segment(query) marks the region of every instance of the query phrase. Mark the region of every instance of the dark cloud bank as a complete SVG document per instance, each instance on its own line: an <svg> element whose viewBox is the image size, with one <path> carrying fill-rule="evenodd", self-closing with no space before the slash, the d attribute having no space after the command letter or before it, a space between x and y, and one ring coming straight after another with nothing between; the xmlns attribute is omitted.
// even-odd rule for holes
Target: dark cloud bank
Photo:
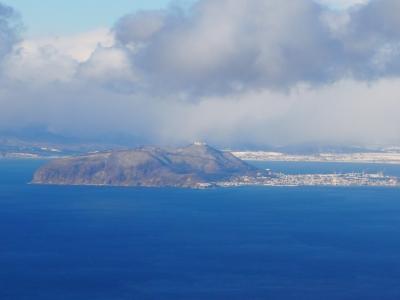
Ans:
<svg viewBox="0 0 400 300"><path fill-rule="evenodd" d="M115 28L117 39L125 46L142 45L132 56L132 62L154 86L161 90L182 90L202 93L234 92L238 89L265 88L289 88L304 81L313 84L327 83L348 76L365 79L373 79L385 76L397 76L400 71L399 61L400 21L398 14L400 2L393 0L378 0L364 6L355 7L345 12L333 12L309 0L288 1L276 0L219 0L203 0L196 3L189 12L141 12L126 16L119 21Z"/></svg>
<svg viewBox="0 0 400 300"><path fill-rule="evenodd" d="M12 47L18 40L20 26L19 18L16 12L11 7L4 5L0 3L0 60L11 51Z"/></svg>
<svg viewBox="0 0 400 300"><path fill-rule="evenodd" d="M77 61L59 51L53 51L50 45L36 50L35 55L23 56L24 48L18 41L18 27L15 14L11 8L0 5L0 57L2 57L0 91L0 128L21 127L39 123L44 124L52 131L85 137L117 133L126 134L154 143L182 143L197 139L203 139L226 146L309 143L368 144L400 144L400 122L394 112L400 109L399 79L400 71L400 2L396 0L377 0L342 11L333 11L310 0L200 0L188 9L173 8L160 11L142 11L122 17L114 26L115 43L111 46L99 45L87 61ZM26 71L18 74L17 66Z"/></svg>

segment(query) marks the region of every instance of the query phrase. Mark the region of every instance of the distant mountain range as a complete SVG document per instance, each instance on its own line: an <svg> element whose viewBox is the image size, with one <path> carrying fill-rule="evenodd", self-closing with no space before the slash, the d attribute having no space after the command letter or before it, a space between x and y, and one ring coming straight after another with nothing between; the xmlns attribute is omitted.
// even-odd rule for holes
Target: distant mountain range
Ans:
<svg viewBox="0 0 400 300"><path fill-rule="evenodd" d="M165 187L187 187L196 188L208 186L214 182L247 175L251 176L265 172L250 165L228 152L223 152L201 143L196 143L183 148L167 149L152 147L145 147L129 150L103 152L75 157L57 159L40 168L34 175L32 183L37 184L76 185L99 185L122 186Z"/></svg>
<svg viewBox="0 0 400 300"><path fill-rule="evenodd" d="M63 156L78 155L90 152L99 151L104 151L110 149L125 149L134 147L142 144L149 143L145 140L130 136L121 134L117 135L108 135L104 134L100 137L93 136L89 138L77 137L55 133L42 126L32 126L27 128L3 131L0 131L0 158L5 157L23 157L48 157Z"/></svg>
<svg viewBox="0 0 400 300"><path fill-rule="evenodd" d="M143 145L150 144L154 141L144 139L134 135L120 134L108 134L104 133L100 136L80 137L54 132L43 126L33 126L25 128L4 131L0 131L0 158L16 158L20 157L24 158L59 157L75 155L80 155L91 152L100 151L105 151L111 149L117 150L129 149ZM297 144L280 146L251 144L240 144L233 147L233 151L245 152L252 151L263 151L278 152L295 155L310 155L322 153L336 153L340 154L372 152L400 152L400 147L387 147L375 146L365 147L346 145L331 145L310 142L306 144ZM224 148L228 145L217 145Z"/></svg>

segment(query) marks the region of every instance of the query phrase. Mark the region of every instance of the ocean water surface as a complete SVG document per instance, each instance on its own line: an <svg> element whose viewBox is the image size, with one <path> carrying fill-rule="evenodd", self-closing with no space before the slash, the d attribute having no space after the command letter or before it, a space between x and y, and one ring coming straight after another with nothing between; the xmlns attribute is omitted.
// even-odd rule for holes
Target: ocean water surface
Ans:
<svg viewBox="0 0 400 300"><path fill-rule="evenodd" d="M400 299L400 189L384 188L328 188L324 187L292 188L282 187L193 190L39 186L27 185L34 171L43 161L0 160L0 300L52 300L211 299L305 299L309 300L352 299ZM400 174L400 166L331 165L298 165L272 164L272 169L294 173L301 169L307 173L330 172L335 168L350 171L361 171L367 168L386 168L385 173Z"/></svg>

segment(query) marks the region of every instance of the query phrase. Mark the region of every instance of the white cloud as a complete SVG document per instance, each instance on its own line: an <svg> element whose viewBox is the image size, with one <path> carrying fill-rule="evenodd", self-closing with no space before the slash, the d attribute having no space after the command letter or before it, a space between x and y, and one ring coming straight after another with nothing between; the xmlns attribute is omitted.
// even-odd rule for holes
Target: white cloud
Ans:
<svg viewBox="0 0 400 300"><path fill-rule="evenodd" d="M51 47L54 51L79 62L83 62L89 59L98 46L107 47L111 47L114 43L114 35L106 28L101 28L94 30L74 35L66 36L42 37L24 40L19 47L28 52L35 51L41 48Z"/></svg>
<svg viewBox="0 0 400 300"><path fill-rule="evenodd" d="M124 50L116 47L102 47L98 46L96 50L92 54L89 59L80 65L79 70L79 75L88 80L107 81L111 79L125 81L133 81L135 78L128 56Z"/></svg>
<svg viewBox="0 0 400 300"><path fill-rule="evenodd" d="M318 3L329 6L330 7L336 9L347 9L353 6L358 5L365 4L369 2L371 0L316 0Z"/></svg>
<svg viewBox="0 0 400 300"><path fill-rule="evenodd" d="M114 44L114 34L107 29L100 29L71 36L59 37L51 37L28 39L14 45L14 52L8 56L4 64L4 72L6 77L12 80L18 80L29 84L40 85L56 81L66 82L74 80L81 65L84 64L87 76L89 72L94 76L101 76L93 72L95 67L100 72L114 71L119 68L128 68L128 61L125 66L121 66L123 58L119 55L117 50L110 50L110 55L104 57L105 49L111 49ZM89 60L96 60L97 66L92 68L91 72L88 67L93 65ZM99 59L99 53L103 53L103 58Z"/></svg>

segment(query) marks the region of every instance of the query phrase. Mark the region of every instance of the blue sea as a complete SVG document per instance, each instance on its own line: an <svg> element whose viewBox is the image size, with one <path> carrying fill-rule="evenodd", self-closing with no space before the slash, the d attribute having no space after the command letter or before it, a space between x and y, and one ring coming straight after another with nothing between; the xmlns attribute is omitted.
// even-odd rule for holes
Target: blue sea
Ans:
<svg viewBox="0 0 400 300"><path fill-rule="evenodd" d="M40 186L27 185L36 167L41 165L43 161L0 160L0 300L109 300L174 299L191 300L236 299L323 300L361 299L400 300L400 189L378 188L275 187L197 190ZM390 175L400 175L400 166L339 164L263 163L263 166L288 173L311 173L351 171L384 171Z"/></svg>

